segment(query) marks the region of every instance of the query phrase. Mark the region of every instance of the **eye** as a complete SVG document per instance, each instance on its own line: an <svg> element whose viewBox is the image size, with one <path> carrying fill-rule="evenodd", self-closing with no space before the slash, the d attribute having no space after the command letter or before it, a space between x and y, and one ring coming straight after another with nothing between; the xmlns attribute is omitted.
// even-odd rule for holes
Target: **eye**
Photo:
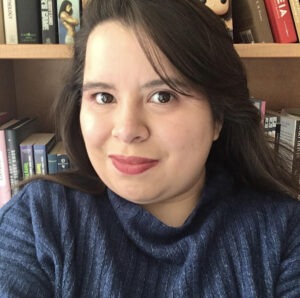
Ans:
<svg viewBox="0 0 300 298"><path fill-rule="evenodd" d="M98 104L106 104L113 103L115 100L113 96L111 94L105 93L100 92L100 93L95 94L95 99Z"/></svg>
<svg viewBox="0 0 300 298"><path fill-rule="evenodd" d="M158 91L160 92L156 92L151 98L151 101L155 103L159 103L162 104L167 103L175 99L175 96L169 92L163 91Z"/></svg>

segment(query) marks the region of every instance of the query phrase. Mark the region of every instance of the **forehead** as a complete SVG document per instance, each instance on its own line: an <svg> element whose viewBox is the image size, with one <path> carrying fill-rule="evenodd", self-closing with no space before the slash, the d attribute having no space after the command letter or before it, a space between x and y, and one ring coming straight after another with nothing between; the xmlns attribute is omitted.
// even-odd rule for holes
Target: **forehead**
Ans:
<svg viewBox="0 0 300 298"><path fill-rule="evenodd" d="M115 21L107 21L96 26L90 34L87 42L85 68L85 73L94 71L100 73L103 69L106 73L120 71L127 71L127 75L138 73L142 74L149 73L158 77L142 48L133 29L123 25L119 22ZM155 50L155 55L152 55L158 60L153 62L158 66L162 66L167 73L174 75L176 72L175 68L170 64L168 60L149 38L147 38L146 34L141 34L144 44L149 46L150 51Z"/></svg>

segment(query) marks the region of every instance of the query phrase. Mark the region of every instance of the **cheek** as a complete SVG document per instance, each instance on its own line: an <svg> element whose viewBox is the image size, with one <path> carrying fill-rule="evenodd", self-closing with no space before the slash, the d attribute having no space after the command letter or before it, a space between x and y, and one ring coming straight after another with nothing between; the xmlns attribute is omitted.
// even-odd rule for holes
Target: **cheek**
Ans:
<svg viewBox="0 0 300 298"><path fill-rule="evenodd" d="M170 151L175 151L180 154L188 154L198 152L205 152L210 149L211 144L213 140L214 134L213 125L211 119L199 119L199 117L195 118L191 117L191 118L180 121L170 121L168 126L160 130L161 138Z"/></svg>
<svg viewBox="0 0 300 298"><path fill-rule="evenodd" d="M107 125L103 126L101 126L101 121L100 117L93 112L83 106L82 107L80 113L80 124L82 133L87 149L96 146L102 145L106 138L109 134Z"/></svg>

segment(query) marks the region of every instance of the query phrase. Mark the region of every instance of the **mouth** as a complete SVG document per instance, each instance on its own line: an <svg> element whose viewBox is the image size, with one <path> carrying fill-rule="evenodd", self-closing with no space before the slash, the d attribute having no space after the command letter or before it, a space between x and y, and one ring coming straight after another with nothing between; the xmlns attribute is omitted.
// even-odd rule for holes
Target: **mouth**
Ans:
<svg viewBox="0 0 300 298"><path fill-rule="evenodd" d="M109 155L109 156L109 157L112 161L112 163L117 170L123 174L130 175L137 175L142 173L154 167L158 164L159 161L157 160L140 157L134 156L111 155Z"/></svg>

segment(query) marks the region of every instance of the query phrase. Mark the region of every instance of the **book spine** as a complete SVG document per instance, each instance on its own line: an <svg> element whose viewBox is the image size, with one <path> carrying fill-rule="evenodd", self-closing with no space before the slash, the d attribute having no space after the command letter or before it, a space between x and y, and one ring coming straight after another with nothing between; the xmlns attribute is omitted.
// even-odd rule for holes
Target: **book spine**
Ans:
<svg viewBox="0 0 300 298"><path fill-rule="evenodd" d="M291 11L295 26L298 38L299 41L300 33L300 5L299 0L289 0L290 7Z"/></svg>
<svg viewBox="0 0 300 298"><path fill-rule="evenodd" d="M45 44L53 44L58 43L57 26L56 9L56 5L55 0L41 0L40 5L41 3L41 11L42 33L42 42Z"/></svg>
<svg viewBox="0 0 300 298"><path fill-rule="evenodd" d="M261 102L260 113L261 111L261 122L263 125L265 116L266 110L266 102L267 101L263 100Z"/></svg>
<svg viewBox="0 0 300 298"><path fill-rule="evenodd" d="M238 0L234 2L233 9L233 14L235 26L236 36L237 40L243 43L273 43L274 41L266 10L264 0Z"/></svg>
<svg viewBox="0 0 300 298"><path fill-rule="evenodd" d="M296 124L295 140L295 152L298 158L300 159L300 120L298 120Z"/></svg>
<svg viewBox="0 0 300 298"><path fill-rule="evenodd" d="M260 43L262 42L267 43L273 43L274 41L272 33L270 24L269 22L267 13L264 1L262 0L258 0L254 1L250 0L252 4L256 7L254 8L257 19L257 26L255 26L255 42Z"/></svg>
<svg viewBox="0 0 300 298"><path fill-rule="evenodd" d="M280 119L281 126L280 135L280 141L284 143L289 146L292 151L294 151L296 143L296 127L297 121L286 116L281 116Z"/></svg>
<svg viewBox="0 0 300 298"><path fill-rule="evenodd" d="M47 174L47 156L46 147L43 145L34 145L34 152L35 170L36 174Z"/></svg>
<svg viewBox="0 0 300 298"><path fill-rule="evenodd" d="M289 5L288 0L264 0L270 23L273 35L275 42L280 43L292 43L297 41L297 37L295 28L293 23L293 19L291 13Z"/></svg>
<svg viewBox="0 0 300 298"><path fill-rule="evenodd" d="M57 157L57 164L58 172L61 172L66 170L69 169L70 165L68 156L65 154L59 154Z"/></svg>
<svg viewBox="0 0 300 298"><path fill-rule="evenodd" d="M20 150L22 169L23 175L23 179L27 179L32 176L34 175L34 167L33 154L32 145L20 145Z"/></svg>
<svg viewBox="0 0 300 298"><path fill-rule="evenodd" d="M17 25L18 39L19 43L31 44L42 43L41 32L41 22L40 1L38 0L16 0Z"/></svg>
<svg viewBox="0 0 300 298"><path fill-rule="evenodd" d="M19 146L17 142L16 132L13 130L6 130L5 133L7 154L9 173L11 189L12 189L12 195L17 194L17 190L12 187L17 184L22 179L22 175L21 162L20 155Z"/></svg>
<svg viewBox="0 0 300 298"><path fill-rule="evenodd" d="M296 126L296 138L295 151L295 155L294 172L295 178L298 183L299 187L299 196L300 194L300 120L298 120Z"/></svg>
<svg viewBox="0 0 300 298"><path fill-rule="evenodd" d="M9 175L8 163L6 145L5 134L3 130L0 130L0 207L1 207L7 202L8 202L11 197L11 191Z"/></svg>
<svg viewBox="0 0 300 298"><path fill-rule="evenodd" d="M3 8L3 4L1 0L0 1L0 44L5 44L5 32L4 23Z"/></svg>
<svg viewBox="0 0 300 298"><path fill-rule="evenodd" d="M48 154L47 158L48 160L48 173L50 174L54 174L58 172L57 163L57 155L55 154Z"/></svg>
<svg viewBox="0 0 300 298"><path fill-rule="evenodd" d="M18 42L17 22L16 11L16 5L15 0L3 0L3 9L4 21L5 35L6 43L9 44L17 44Z"/></svg>
<svg viewBox="0 0 300 298"><path fill-rule="evenodd" d="M23 126L10 129L6 129L5 132L7 154L9 170L10 182L11 187L12 191L12 195L14 195L18 192L18 188L13 186L22 180L22 169L20 153L20 143L28 136L35 131L36 127L36 119L29 119L21 125Z"/></svg>

